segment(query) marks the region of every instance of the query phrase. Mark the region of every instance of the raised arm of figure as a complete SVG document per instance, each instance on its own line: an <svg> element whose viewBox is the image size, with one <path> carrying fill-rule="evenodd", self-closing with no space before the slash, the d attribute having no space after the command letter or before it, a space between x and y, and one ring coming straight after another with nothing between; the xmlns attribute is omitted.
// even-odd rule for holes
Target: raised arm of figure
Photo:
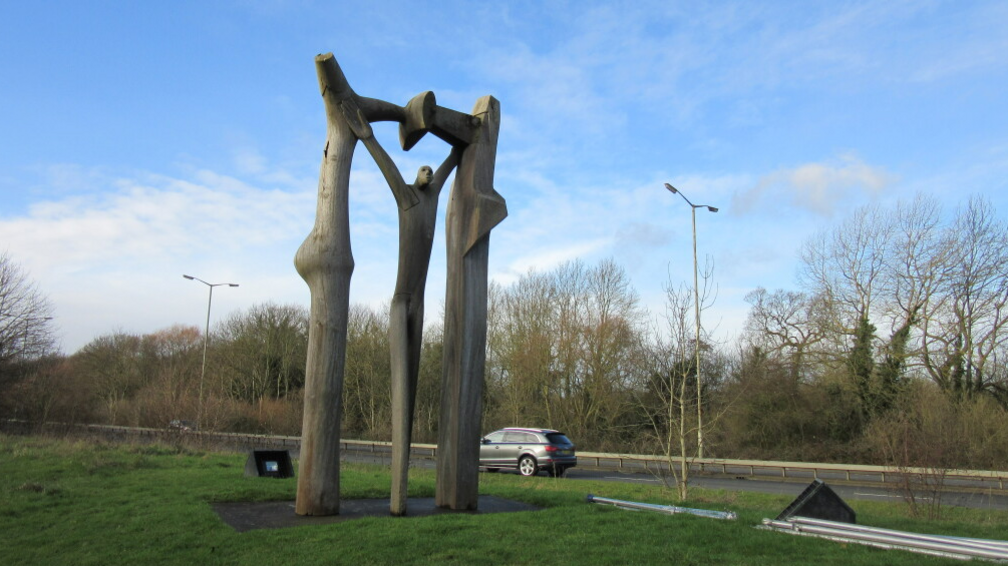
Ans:
<svg viewBox="0 0 1008 566"><path fill-rule="evenodd" d="M406 184L398 168L381 145L377 141L373 135L360 139L377 164L392 191L400 210L406 210L417 204L419 200L415 193L414 188Z"/></svg>
<svg viewBox="0 0 1008 566"><path fill-rule="evenodd" d="M457 165L463 149L457 147L453 147L450 153L434 174L430 185L430 189L436 196L442 188L451 172Z"/></svg>

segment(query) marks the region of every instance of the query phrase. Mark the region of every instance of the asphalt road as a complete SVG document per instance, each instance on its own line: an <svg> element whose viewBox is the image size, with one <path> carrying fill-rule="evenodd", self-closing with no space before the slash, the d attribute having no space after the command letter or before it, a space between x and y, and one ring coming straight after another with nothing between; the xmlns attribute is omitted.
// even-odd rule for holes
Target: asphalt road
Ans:
<svg viewBox="0 0 1008 566"><path fill-rule="evenodd" d="M796 498L811 482L728 477L692 474L690 483L701 488L786 495ZM941 505L1001 511L1008 511L1008 496L1003 491L994 489L972 489L960 490L948 488L941 493ZM577 467L569 470L561 481L595 480L660 485L661 480L649 473L616 471L612 469ZM903 496L894 488L825 481L843 500L863 500L903 502ZM348 461L390 465L390 458L377 454L344 453L343 460ZM411 461L412 466L434 468L434 460L420 458ZM539 475L545 482L550 480L544 472ZM923 506L928 502L925 498L920 500ZM518 473L505 471L499 473Z"/></svg>

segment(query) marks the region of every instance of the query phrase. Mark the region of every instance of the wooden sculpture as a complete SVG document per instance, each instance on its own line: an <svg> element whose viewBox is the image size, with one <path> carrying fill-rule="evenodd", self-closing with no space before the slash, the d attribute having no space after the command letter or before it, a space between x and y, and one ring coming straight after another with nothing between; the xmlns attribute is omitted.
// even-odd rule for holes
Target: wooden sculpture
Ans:
<svg viewBox="0 0 1008 566"><path fill-rule="evenodd" d="M491 229L507 216L506 201L492 188L500 117L499 102L488 95L476 103L472 115L479 119L479 130L462 154L450 196L446 220L447 274L443 344L443 368L437 466L436 502L437 506L457 510L476 509L478 504L478 467L487 324L487 298L489 239Z"/></svg>
<svg viewBox="0 0 1008 566"><path fill-rule="evenodd" d="M342 385L345 360L350 281L354 265L349 236L348 192L351 160L357 140L361 140L379 166L394 195L399 211L399 270L390 315L393 409L393 476L390 512L395 515L406 514L409 454L423 324L423 302L440 190L454 167L458 167L450 198L447 222L448 285L446 292L443 374L438 458L437 505L451 509L476 509L478 501L478 456L485 358L489 232L507 215L505 201L492 189L500 115L499 103L490 96L478 100L472 116L438 106L432 92L420 93L404 107L355 94L331 53L316 57L316 68L327 117L327 137L320 173L316 222L295 256L295 265L311 291L310 323L300 464L295 512L302 515L339 514L339 457ZM397 121L402 149L409 150L429 131L452 146L448 157L436 171L422 166L413 184L406 184L394 163L374 137L370 122Z"/></svg>
<svg viewBox="0 0 1008 566"><path fill-rule="evenodd" d="M413 184L407 185L398 169L378 142L373 137L362 140L377 163L392 191L399 209L399 259L396 285L390 308L389 332L391 368L392 404L392 479L390 509L392 515L404 515L407 509L408 473L414 411L421 353L424 321L424 294L436 224L438 197L445 182L457 162L459 151L454 148L436 172L428 166L421 167Z"/></svg>

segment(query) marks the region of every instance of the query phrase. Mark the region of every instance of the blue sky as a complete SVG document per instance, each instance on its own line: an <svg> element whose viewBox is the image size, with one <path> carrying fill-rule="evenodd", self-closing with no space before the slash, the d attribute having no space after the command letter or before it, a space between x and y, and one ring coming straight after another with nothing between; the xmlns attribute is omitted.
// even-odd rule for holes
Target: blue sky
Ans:
<svg viewBox="0 0 1008 566"><path fill-rule="evenodd" d="M797 251L805 240L860 206L908 200L919 192L937 196L950 213L972 193L989 197L1003 219L1008 206L1008 2L805 2L543 2L224 0L192 2L1 2L0 19L0 248L24 266L53 303L64 350L71 353L98 335L118 330L146 333L178 323L203 325L207 287L182 279L182 273L242 286L214 292L214 319L267 300L308 304L308 289L293 268L292 256L312 226L325 122L312 59L331 50L357 93L403 104L420 91L433 90L441 105L468 112L479 97L490 93L501 101L502 118L495 183L511 214L491 235L491 278L506 285L531 269L547 269L577 257L591 264L609 256L625 269L645 306L660 314L663 282L692 282L690 209L662 186L669 181L695 202L718 206L719 214L697 213L699 253L713 260L718 295L704 322L729 341L746 316L745 294L757 287L796 288ZM396 275L396 209L391 194L362 146L358 146L351 188L352 243L356 264L350 300L379 306L389 298ZM398 150L395 127L385 124L375 131L409 180L421 164L437 165L447 153L442 143L428 138L407 154ZM443 229L438 233L428 286L428 317L437 317L444 292Z"/></svg>

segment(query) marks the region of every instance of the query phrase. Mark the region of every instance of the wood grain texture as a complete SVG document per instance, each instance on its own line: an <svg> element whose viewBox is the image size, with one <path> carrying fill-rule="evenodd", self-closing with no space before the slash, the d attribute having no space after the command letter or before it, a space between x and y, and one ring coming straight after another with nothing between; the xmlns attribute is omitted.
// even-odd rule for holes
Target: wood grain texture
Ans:
<svg viewBox="0 0 1008 566"><path fill-rule="evenodd" d="M298 515L331 515L339 513L339 454L342 390L345 361L350 282L354 266L350 242L348 202L350 167L357 138L346 119L343 104L351 94L332 54L316 56L316 67L327 119L327 139L320 172L315 225L295 255L294 265L309 287L311 296L302 439L295 511Z"/></svg>
<svg viewBox="0 0 1008 566"><path fill-rule="evenodd" d="M444 348L435 505L454 510L473 510L478 506L478 461L485 365L487 320L487 286L490 230L507 216L505 200L493 189L493 182L500 117L499 102L488 95L478 100L472 113L480 122L473 140L462 153L449 201L447 216L447 275L443 342Z"/></svg>
<svg viewBox="0 0 1008 566"><path fill-rule="evenodd" d="M396 285L390 308L389 331L392 403L392 475L390 511L394 515L403 515L407 512L409 455L419 368L423 342L424 310L424 295L436 225L439 194L456 163L460 152L454 148L435 173L429 166L421 167L414 184L407 184L395 164L373 136L362 140L382 172L395 198L398 210L399 228L399 256Z"/></svg>

